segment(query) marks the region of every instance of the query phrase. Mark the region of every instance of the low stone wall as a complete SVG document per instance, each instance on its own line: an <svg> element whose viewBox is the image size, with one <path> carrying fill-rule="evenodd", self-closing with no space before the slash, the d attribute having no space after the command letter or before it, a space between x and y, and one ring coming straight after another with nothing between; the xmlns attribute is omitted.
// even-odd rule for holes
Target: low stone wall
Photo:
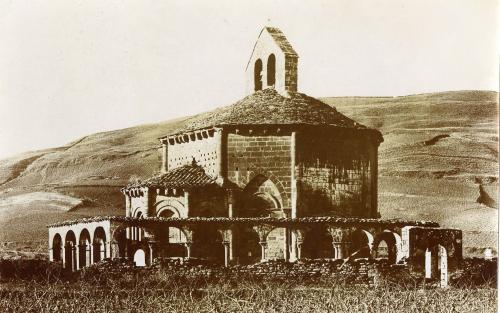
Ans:
<svg viewBox="0 0 500 313"><path fill-rule="evenodd" d="M81 275L90 277L96 273L106 273L106 277L121 277L129 274L163 272L169 275L173 275L190 279L218 280L231 279L236 281L253 280L269 281L274 280L302 284L314 284L319 282L328 285L375 286L386 284L409 287L425 283L431 286L438 286L438 281L425 280L423 271L413 271L410 266L389 264L387 260L367 259L358 259L347 262L340 260L303 260L299 262L292 263L281 261L270 261L248 265L234 265L227 267L214 264L202 259L163 258L165 259L156 259L154 265L148 268L134 266L132 262L122 259L106 260L83 270ZM496 277L496 259L492 261L481 259L465 259L460 270L450 273L450 284L457 286L484 284Z"/></svg>
<svg viewBox="0 0 500 313"><path fill-rule="evenodd" d="M280 279L286 281L294 281L307 284L320 281L333 284L346 284L360 286L371 286L378 285L384 278L393 276L398 277L402 276L411 277L407 267L399 265L389 265L386 260L359 259L349 262L341 260L305 260L293 263L281 261L271 261L249 265L234 265L227 267L213 264L201 259L163 258L165 259L156 259L154 265L149 268L136 268L131 262L123 260L104 261L83 270L84 275L89 275L94 271L105 272L110 276L121 275L128 270L137 271L164 271L175 275L196 278L213 279L227 277L254 280L273 280Z"/></svg>

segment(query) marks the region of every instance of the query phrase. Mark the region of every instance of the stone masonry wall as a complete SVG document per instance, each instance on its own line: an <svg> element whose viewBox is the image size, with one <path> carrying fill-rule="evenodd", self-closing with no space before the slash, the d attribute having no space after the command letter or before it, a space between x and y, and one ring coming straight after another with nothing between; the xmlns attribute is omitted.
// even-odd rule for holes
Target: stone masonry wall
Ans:
<svg viewBox="0 0 500 313"><path fill-rule="evenodd" d="M290 136L286 135L279 136L273 135L253 135L229 134L227 143L228 159L228 179L243 189L258 175L264 175L268 180L262 183L256 191L268 193L280 202L281 208L274 213L280 216L283 216L282 208L290 208L291 188L290 186L291 176ZM274 229L268 237L267 257L271 259L279 259L284 258L285 242L285 233L284 229ZM234 208L235 216L245 208L244 200L241 201L237 200Z"/></svg>
<svg viewBox="0 0 500 313"><path fill-rule="evenodd" d="M293 91L297 91L298 89L298 57L286 56L285 61L285 85L287 90Z"/></svg>
<svg viewBox="0 0 500 313"><path fill-rule="evenodd" d="M343 135L327 134L304 133L297 140L297 162L296 173L297 179L299 216L330 216L335 215L348 216L375 217L372 208L372 193L377 191L372 188L372 163L370 150L372 146L367 144L360 138Z"/></svg>
<svg viewBox="0 0 500 313"><path fill-rule="evenodd" d="M290 198L291 161L290 152L290 135L284 135L280 136L274 135L260 135L240 134L228 133L227 146L227 176L229 180L243 189L254 177L260 174L265 176L273 182L280 192L283 203L280 204L285 208L291 207Z"/></svg>
<svg viewBox="0 0 500 313"><path fill-rule="evenodd" d="M404 284L409 282L414 283L415 279L419 279L419 274L411 273L409 268L403 265L391 265L383 260L375 260L361 259L345 263L341 260L306 260L294 263L279 261L271 261L249 265L233 265L226 268L208 263L202 260L196 259L187 260L165 258L167 259L156 259L153 268L165 270L180 275L191 277L202 277L209 278L233 276L242 279L261 279L265 280L290 279L307 284L315 281L332 282L336 284L346 284L352 286L376 286L383 280Z"/></svg>

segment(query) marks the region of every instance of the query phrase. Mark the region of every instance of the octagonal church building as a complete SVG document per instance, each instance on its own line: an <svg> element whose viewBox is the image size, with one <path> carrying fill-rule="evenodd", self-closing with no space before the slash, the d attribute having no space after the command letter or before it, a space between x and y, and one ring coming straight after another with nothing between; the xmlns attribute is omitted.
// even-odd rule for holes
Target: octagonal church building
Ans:
<svg viewBox="0 0 500 313"><path fill-rule="evenodd" d="M159 175L132 183L122 189L126 205L124 216L98 217L49 225L49 244L51 259L75 270L106 258L122 257L135 260L137 265L150 265L156 257L203 258L223 264L246 264L275 259L281 259L292 262L302 258L316 259L320 258L339 259L362 257L387 257L393 264L413 260L442 262L461 258L461 231L440 229L438 223L423 221L381 220L377 205L377 179L378 147L384 141L381 133L358 123L321 101L298 91L298 55L282 32L278 28L265 27L260 33L245 70L247 95L235 104L189 118L181 128L160 138L162 157ZM435 272L429 265L429 275Z"/></svg>

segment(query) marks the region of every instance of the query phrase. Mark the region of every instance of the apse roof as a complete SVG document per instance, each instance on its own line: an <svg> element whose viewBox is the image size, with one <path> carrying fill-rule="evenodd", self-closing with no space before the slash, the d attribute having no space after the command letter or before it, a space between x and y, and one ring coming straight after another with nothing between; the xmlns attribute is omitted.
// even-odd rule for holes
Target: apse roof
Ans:
<svg viewBox="0 0 500 313"><path fill-rule="evenodd" d="M209 112L200 114L186 120L180 128L174 130L171 134L177 134L197 130L220 126L259 125L314 125L333 126L352 129L369 130L377 133L381 139L381 134L376 130L370 129L363 125L358 123L339 112L333 107L317 99L298 92L289 92L289 96L283 96L272 88L268 88L254 93L229 106L222 107Z"/></svg>

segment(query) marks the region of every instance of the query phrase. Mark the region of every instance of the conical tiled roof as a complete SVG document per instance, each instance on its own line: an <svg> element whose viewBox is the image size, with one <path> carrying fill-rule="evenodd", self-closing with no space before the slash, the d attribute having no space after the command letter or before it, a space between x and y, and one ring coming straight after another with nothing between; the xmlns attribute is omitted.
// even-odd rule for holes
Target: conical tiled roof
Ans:
<svg viewBox="0 0 500 313"><path fill-rule="evenodd" d="M283 96L271 88L256 92L229 106L224 107L205 113L200 114L189 119L184 123L182 127L174 131L173 134L213 127L217 126L242 125L324 125L356 129L369 129L365 126L360 124L340 113L333 107L319 100L301 93L291 92L288 97Z"/></svg>

